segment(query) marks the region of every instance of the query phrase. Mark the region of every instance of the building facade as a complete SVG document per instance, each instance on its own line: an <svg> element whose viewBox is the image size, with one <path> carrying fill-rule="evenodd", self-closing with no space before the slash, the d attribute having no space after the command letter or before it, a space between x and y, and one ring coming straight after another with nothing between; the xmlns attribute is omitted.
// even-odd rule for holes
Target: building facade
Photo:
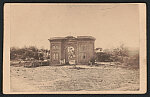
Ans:
<svg viewBox="0 0 150 97"><path fill-rule="evenodd" d="M55 37L48 39L50 42L50 58L51 64L60 64L60 61L63 60L65 61L65 63L73 61L76 63L74 64L87 64L93 56L94 54L94 48L95 38L91 36L79 36L75 37L71 36L66 36L68 37Z"/></svg>

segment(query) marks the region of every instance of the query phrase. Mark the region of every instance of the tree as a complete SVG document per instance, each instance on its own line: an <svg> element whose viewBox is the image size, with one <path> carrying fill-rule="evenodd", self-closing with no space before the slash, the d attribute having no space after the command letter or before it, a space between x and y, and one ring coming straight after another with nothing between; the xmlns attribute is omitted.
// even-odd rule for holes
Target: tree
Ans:
<svg viewBox="0 0 150 97"><path fill-rule="evenodd" d="M119 47L114 49L113 51L114 59L115 57L117 61L122 62L123 62L124 57L128 57L129 55L129 50L127 49L128 48L123 45L125 44L121 44Z"/></svg>
<svg viewBox="0 0 150 97"><path fill-rule="evenodd" d="M100 53L96 53L96 60L100 62L111 62L112 60L111 56L112 58L112 54L109 52L98 52Z"/></svg>
<svg viewBox="0 0 150 97"><path fill-rule="evenodd" d="M124 58L129 56L128 52L129 54L129 50L127 49L128 48L123 45L125 44L121 44L119 47L112 49L106 49L102 52L96 53L96 59L101 62L123 62Z"/></svg>

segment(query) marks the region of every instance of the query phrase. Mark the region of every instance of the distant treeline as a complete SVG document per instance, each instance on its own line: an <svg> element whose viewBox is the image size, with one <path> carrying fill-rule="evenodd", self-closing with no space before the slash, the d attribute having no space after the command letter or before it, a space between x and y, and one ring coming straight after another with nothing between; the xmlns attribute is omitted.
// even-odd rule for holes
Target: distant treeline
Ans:
<svg viewBox="0 0 150 97"><path fill-rule="evenodd" d="M11 47L10 50L10 60L22 59L23 60L32 60L30 59L37 60L42 60L50 58L49 57L49 50L45 49L39 49L33 46L29 46L31 47L25 47L21 48Z"/></svg>

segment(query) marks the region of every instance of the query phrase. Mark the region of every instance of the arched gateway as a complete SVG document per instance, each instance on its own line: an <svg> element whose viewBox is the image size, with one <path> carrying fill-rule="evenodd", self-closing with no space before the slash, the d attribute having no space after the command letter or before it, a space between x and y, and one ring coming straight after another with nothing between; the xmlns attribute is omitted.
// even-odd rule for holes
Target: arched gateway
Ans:
<svg viewBox="0 0 150 97"><path fill-rule="evenodd" d="M51 64L60 64L60 60L64 60L65 62L66 63L72 61L73 61L77 64L87 64L92 57L93 57L94 53L94 46L95 38L91 36L79 36L75 37L71 36L66 36L68 37L54 37L49 39L50 43L50 58Z"/></svg>

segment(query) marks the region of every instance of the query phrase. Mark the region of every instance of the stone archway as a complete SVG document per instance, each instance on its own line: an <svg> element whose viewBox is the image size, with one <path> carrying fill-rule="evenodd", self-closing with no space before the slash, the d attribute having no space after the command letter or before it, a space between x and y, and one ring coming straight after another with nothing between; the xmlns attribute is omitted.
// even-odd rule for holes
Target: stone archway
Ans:
<svg viewBox="0 0 150 97"><path fill-rule="evenodd" d="M68 45L65 49L65 58L66 62L72 61L72 60L76 61L76 48L74 46Z"/></svg>

